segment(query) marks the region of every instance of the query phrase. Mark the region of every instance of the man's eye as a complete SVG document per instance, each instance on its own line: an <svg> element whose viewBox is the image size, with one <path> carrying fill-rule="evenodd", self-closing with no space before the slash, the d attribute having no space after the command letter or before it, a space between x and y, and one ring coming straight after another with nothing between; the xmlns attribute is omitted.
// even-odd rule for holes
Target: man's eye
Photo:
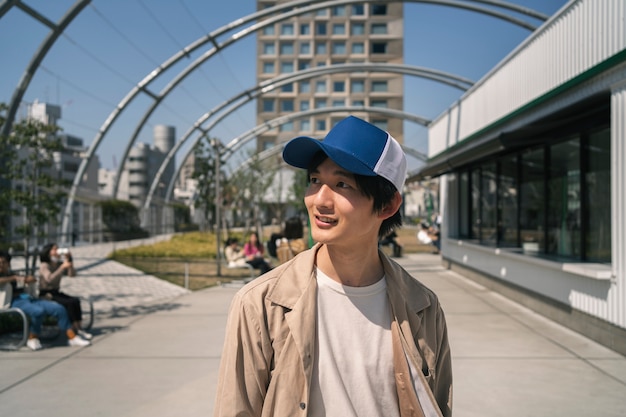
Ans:
<svg viewBox="0 0 626 417"><path fill-rule="evenodd" d="M350 186L350 185L344 182L338 182L337 185L337 187L342 188L349 188Z"/></svg>
<svg viewBox="0 0 626 417"><path fill-rule="evenodd" d="M317 184L319 182L318 178L314 177L310 177L309 179L309 183L313 184Z"/></svg>

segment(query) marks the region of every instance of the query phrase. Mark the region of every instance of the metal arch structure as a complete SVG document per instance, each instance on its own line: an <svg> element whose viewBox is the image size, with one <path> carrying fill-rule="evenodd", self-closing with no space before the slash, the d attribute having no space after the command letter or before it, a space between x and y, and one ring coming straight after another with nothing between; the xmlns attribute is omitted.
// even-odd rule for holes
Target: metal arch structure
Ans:
<svg viewBox="0 0 626 417"><path fill-rule="evenodd" d="M154 194L164 172L170 162L194 132L201 131L182 160L186 160L199 140L204 136L208 136L211 129L225 117L232 113L242 106L262 95L287 84L324 75L354 71L384 72L405 74L429 79L443 83L463 91L465 91L474 84L472 80L437 70L403 64L373 63L354 63L352 64L341 64L312 68L280 76L263 82L252 88L246 90L220 104L210 111L204 114L183 136L167 154L153 179L143 207L145 211L150 207ZM166 193L167 202L173 191L173 186L182 168L181 164L176 169L174 174L169 183ZM202 126L208 119L224 109L227 109L206 127Z"/></svg>
<svg viewBox="0 0 626 417"><path fill-rule="evenodd" d="M122 173L129 153L138 136L152 114L171 91L204 62L226 47L269 25L304 14L333 6L344 4L373 2L377 0L336 0L313 4L297 9L290 10L294 4L290 3L273 7L286 11L281 14L254 24L238 32L219 45L214 36L212 42L214 47L194 61L170 81L159 94L148 94L155 100L141 118L129 140L121 158L121 163L114 178L113 195L116 196L118 191ZM530 30L534 30L535 26L502 13L465 3L461 3L455 0L413 0L413 2L426 3L433 3L455 7L466 8L504 19ZM268 13L270 9L245 17L243 21L249 21L250 16ZM483 3L505 3L482 0ZM161 66L160 69L164 70L166 66ZM297 3L312 3L310 2L293 2ZM407 2L412 0L403 0Z"/></svg>
<svg viewBox="0 0 626 417"><path fill-rule="evenodd" d="M18 108L33 76L46 55L58 38L73 20L92 0L77 0L60 20L57 25L20 1L12 1L6 0L0 7L0 18L13 6L18 7L51 29L51 31L33 55L16 88L11 99L7 113L6 121L2 127L1 135L6 136L10 133Z"/></svg>
<svg viewBox="0 0 626 417"><path fill-rule="evenodd" d="M381 0L335 0L318 3L313 0L296 0L251 14L244 18L239 19L196 41L184 48L150 73L128 93L109 116L101 128L80 165L71 187L62 221L62 233L68 233L72 205L79 185L83 175L90 161L102 140L114 122L125 108L139 93L143 92L154 99L154 103L145 114L128 143L115 179L113 195L116 195L125 160L136 138L151 114L173 88L177 85L202 63L214 55L220 50L268 25L302 14L339 5L362 3L372 3ZM184 57L188 57L190 53L209 42L215 45L212 49L202 55L169 83L160 95L156 95L147 88L153 80ZM480 6L453 0L388 0L392 2L423 3L440 5L464 9L492 16L512 23L532 31L536 26L499 11L493 10ZM529 9L499 0L475 0L476 3L487 4L529 16L539 20L547 20L548 16L536 12ZM216 38L248 22L259 19L275 12L285 12L278 16L266 19L238 32L220 44ZM298 5L303 7L290 10Z"/></svg>

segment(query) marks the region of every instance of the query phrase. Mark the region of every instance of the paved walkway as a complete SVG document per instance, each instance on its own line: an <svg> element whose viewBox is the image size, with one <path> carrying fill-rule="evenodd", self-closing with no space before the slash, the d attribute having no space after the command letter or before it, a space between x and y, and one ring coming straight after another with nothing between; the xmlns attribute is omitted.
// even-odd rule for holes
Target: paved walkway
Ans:
<svg viewBox="0 0 626 417"><path fill-rule="evenodd" d="M238 286L211 288L193 293L103 258L111 249L110 244L72 249L81 276L63 281L67 292L92 296L96 309L93 346L78 349L65 346L62 339L47 342L46 349L36 352L24 348L16 352L0 352L0 416L41 416L190 417L211 415L228 305ZM554 323L442 267L438 255L416 254L403 257L399 262L440 296L448 320L455 382L454 417L626 416L626 358Z"/></svg>

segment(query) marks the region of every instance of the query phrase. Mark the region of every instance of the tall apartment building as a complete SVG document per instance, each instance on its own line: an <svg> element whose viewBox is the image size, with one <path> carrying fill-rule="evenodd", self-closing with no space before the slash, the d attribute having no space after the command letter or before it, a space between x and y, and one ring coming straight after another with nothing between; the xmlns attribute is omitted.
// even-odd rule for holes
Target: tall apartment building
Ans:
<svg viewBox="0 0 626 417"><path fill-rule="evenodd" d="M257 33L257 82L265 81L284 74L315 67L349 63L403 63L403 3L381 3L375 4L340 5L299 16L267 26ZM403 76L399 74L372 72L351 72L332 74L299 81L263 95L257 100L257 125L280 116L313 109L352 106L382 107L399 110L403 110ZM349 115L345 111L324 113L295 120L263 134L257 138L257 151L263 151L301 134L321 138L338 121ZM403 143L403 121L378 114L354 111L350 112L390 132L399 142ZM257 0L257 9L261 10L289 1L285 0Z"/></svg>

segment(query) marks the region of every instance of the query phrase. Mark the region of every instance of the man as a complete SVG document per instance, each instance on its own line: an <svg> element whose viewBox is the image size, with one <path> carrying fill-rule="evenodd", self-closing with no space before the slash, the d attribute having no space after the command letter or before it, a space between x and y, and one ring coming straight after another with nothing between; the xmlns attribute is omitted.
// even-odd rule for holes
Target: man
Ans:
<svg viewBox="0 0 626 417"><path fill-rule="evenodd" d="M228 320L218 386L215 416L450 416L452 391L451 361L444 315L436 296L378 249L378 239L401 225L400 207L402 200L400 193L406 176L406 158L399 144L387 132L351 115L337 124L321 142L307 137L297 137L286 145L282 156L289 165L308 170L309 183L304 200L309 216L315 246L242 288L234 298Z"/></svg>
<svg viewBox="0 0 626 417"><path fill-rule="evenodd" d="M439 254L440 250L440 242L439 237L436 231L426 223L422 222L420 225L420 229L417 234L417 240L421 243L425 245L433 245L435 248L435 254Z"/></svg>

